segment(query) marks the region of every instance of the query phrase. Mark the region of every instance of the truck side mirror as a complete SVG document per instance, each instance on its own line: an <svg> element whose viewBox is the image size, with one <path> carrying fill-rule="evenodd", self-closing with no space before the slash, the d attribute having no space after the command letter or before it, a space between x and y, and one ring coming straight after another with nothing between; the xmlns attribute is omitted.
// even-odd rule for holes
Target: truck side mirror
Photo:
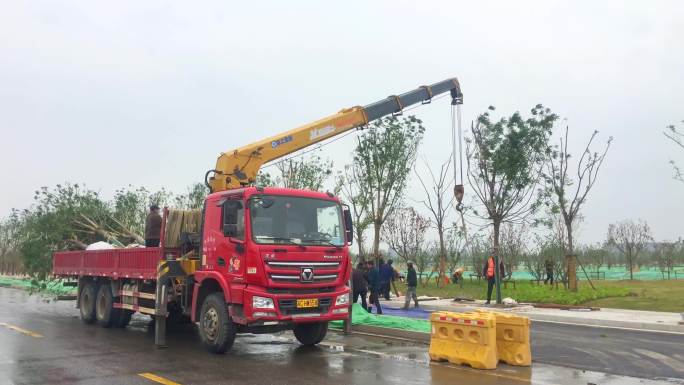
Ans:
<svg viewBox="0 0 684 385"><path fill-rule="evenodd" d="M343 213L345 228L346 239L348 244L349 245L353 244L353 222L352 218L351 213L348 206L345 206L343 212Z"/></svg>
<svg viewBox="0 0 684 385"><path fill-rule="evenodd" d="M238 210L242 209L242 202L234 200L225 200L222 205L223 217L223 225L222 227L224 237L234 237L238 235Z"/></svg>

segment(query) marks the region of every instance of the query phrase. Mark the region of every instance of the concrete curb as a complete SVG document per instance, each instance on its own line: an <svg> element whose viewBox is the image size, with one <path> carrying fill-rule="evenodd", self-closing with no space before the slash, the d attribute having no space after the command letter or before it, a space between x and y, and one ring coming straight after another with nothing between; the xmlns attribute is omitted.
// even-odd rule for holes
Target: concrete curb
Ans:
<svg viewBox="0 0 684 385"><path fill-rule="evenodd" d="M684 325L677 325L661 324L647 323L636 321L626 321L604 320L590 319L574 317L560 316L545 314L529 314L527 315L532 321L539 322L547 322L571 324L579 326L623 328L649 332L664 332L684 334Z"/></svg>
<svg viewBox="0 0 684 385"><path fill-rule="evenodd" d="M594 319L561 315L528 313L523 311L516 312L513 308L492 308L488 310L499 311L506 311L515 312L516 314L528 317L535 322L561 323L581 326L631 329L648 332L658 332L679 333L684 334L684 325L670 324L662 324L647 322L620 320L610 320ZM442 306L436 306L425 302L420 304L423 309L429 311L468 312L480 307L476 306L450 309L446 309Z"/></svg>

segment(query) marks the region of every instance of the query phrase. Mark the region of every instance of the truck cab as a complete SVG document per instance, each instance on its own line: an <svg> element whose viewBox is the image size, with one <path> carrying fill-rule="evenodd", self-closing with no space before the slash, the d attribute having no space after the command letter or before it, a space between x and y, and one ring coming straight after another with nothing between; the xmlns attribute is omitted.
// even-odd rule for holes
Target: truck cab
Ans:
<svg viewBox="0 0 684 385"><path fill-rule="evenodd" d="M247 187L210 194L205 203L200 245L201 263L193 278L192 320L198 323L203 341L210 349L218 352L229 347L236 332L270 332L276 330L293 329L298 340L305 344L315 344L324 338L328 321L348 319L350 296L347 284L351 270L348 247L351 242L352 226L350 214L332 194L303 190ZM225 312L220 303L226 304Z"/></svg>

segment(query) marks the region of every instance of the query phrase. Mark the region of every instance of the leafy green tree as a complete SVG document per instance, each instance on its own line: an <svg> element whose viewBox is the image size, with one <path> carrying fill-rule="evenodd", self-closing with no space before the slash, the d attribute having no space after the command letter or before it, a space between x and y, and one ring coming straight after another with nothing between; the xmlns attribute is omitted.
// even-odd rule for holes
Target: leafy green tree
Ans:
<svg viewBox="0 0 684 385"><path fill-rule="evenodd" d="M382 226L387 218L397 206L401 200L408 180L408 176L415 161L416 153L424 131L421 121L414 116L398 117L394 116L375 121L363 133L354 152L354 161L358 166L358 192L363 196L363 200L368 203L369 213L372 220L374 232L373 247L373 253L376 259L379 257L379 249Z"/></svg>
<svg viewBox="0 0 684 385"><path fill-rule="evenodd" d="M194 183L188 187L185 194L177 195L174 199L176 209L177 208L191 210L201 209L203 206L208 192L208 188L202 183Z"/></svg>
<svg viewBox="0 0 684 385"><path fill-rule="evenodd" d="M477 123L471 125L472 138L466 141L468 168L467 176L474 193L485 208L479 216L491 223L493 230L493 248L496 265L499 265L500 246L499 241L501 224L505 222L524 222L530 213L534 212L538 205L535 199L537 186L541 175L541 168L549 152L549 139L553 125L559 117L541 105L537 105L531 111L532 117L524 118L517 112L507 118L502 118L496 122L492 120L489 111L478 116ZM497 303L501 303L499 268L496 272L497 291ZM488 109L493 112L494 107Z"/></svg>
<svg viewBox="0 0 684 385"><path fill-rule="evenodd" d="M15 210L10 217L4 220L0 221L0 273L15 275L23 271L21 256L18 251L18 247L22 238L21 229L21 222L18 214Z"/></svg>
<svg viewBox="0 0 684 385"><path fill-rule="evenodd" d="M372 224L372 220L369 214L369 204L367 200L367 195L361 193L359 179L358 165L353 164L345 166L342 172L338 174L337 184L335 188L335 195L342 195L343 202L349 205L354 222L354 230L358 252L359 261L365 261L366 254L365 249L365 233L368 227Z"/></svg>
<svg viewBox="0 0 684 385"><path fill-rule="evenodd" d="M29 274L43 280L51 270L51 252L69 249L75 244L81 245L97 240L99 235L105 235L84 228L80 225L86 217L108 225L109 214L107 204L100 197L98 193L80 185L67 183L63 185L58 185L53 189L43 187L35 193L33 207L18 213L22 224L20 230L22 234L21 241L18 248L23 258L24 266ZM96 230L104 231L106 225Z"/></svg>
<svg viewBox="0 0 684 385"><path fill-rule="evenodd" d="M286 188L299 189L307 189L317 191L322 190L325 182L332 173L333 162L330 160L323 160L319 155L314 155L308 158L295 159L291 158L276 163L276 168L280 171L280 176L277 180L279 185Z"/></svg>

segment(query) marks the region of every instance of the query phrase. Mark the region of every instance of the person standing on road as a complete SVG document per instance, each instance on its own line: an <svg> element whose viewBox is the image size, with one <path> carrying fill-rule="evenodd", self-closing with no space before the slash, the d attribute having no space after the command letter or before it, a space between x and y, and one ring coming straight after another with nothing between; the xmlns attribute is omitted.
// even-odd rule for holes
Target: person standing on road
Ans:
<svg viewBox="0 0 684 385"><path fill-rule="evenodd" d="M409 261L407 264L407 291L405 297L405 303L403 309L408 310L411 298L413 300L417 309L419 306L417 296L417 275L415 270L413 266L413 262Z"/></svg>
<svg viewBox="0 0 684 385"><path fill-rule="evenodd" d="M353 268L352 276L353 298L353 303L357 303L359 296L361 299L361 304L364 309L368 311L368 306L366 301L366 297L368 290L368 286L365 275L364 267L363 263L359 262L354 270Z"/></svg>
<svg viewBox="0 0 684 385"><path fill-rule="evenodd" d="M544 285L545 283L546 285L549 280L552 286L554 278L553 275L554 265L551 259L547 258L545 262L546 278L544 281Z"/></svg>
<svg viewBox="0 0 684 385"><path fill-rule="evenodd" d="M150 211L146 217L145 232L145 247L159 247L161 230L162 221L162 217L159 213L160 209L157 204L152 204L150 207Z"/></svg>
<svg viewBox="0 0 684 385"><path fill-rule="evenodd" d="M488 283L487 294L487 299L486 304L490 304L493 289L496 282L495 260L494 256L490 255L484 265L482 275L486 278ZM505 271L503 261L500 261L499 266L500 272L499 277L505 277Z"/></svg>
<svg viewBox="0 0 684 385"><path fill-rule="evenodd" d="M372 305L376 306L376 314L382 314L382 310L379 299L380 293L380 278L379 269L374 266L374 262L370 259L368 262L368 286L370 293L369 303L368 309L369 313L372 312Z"/></svg>

